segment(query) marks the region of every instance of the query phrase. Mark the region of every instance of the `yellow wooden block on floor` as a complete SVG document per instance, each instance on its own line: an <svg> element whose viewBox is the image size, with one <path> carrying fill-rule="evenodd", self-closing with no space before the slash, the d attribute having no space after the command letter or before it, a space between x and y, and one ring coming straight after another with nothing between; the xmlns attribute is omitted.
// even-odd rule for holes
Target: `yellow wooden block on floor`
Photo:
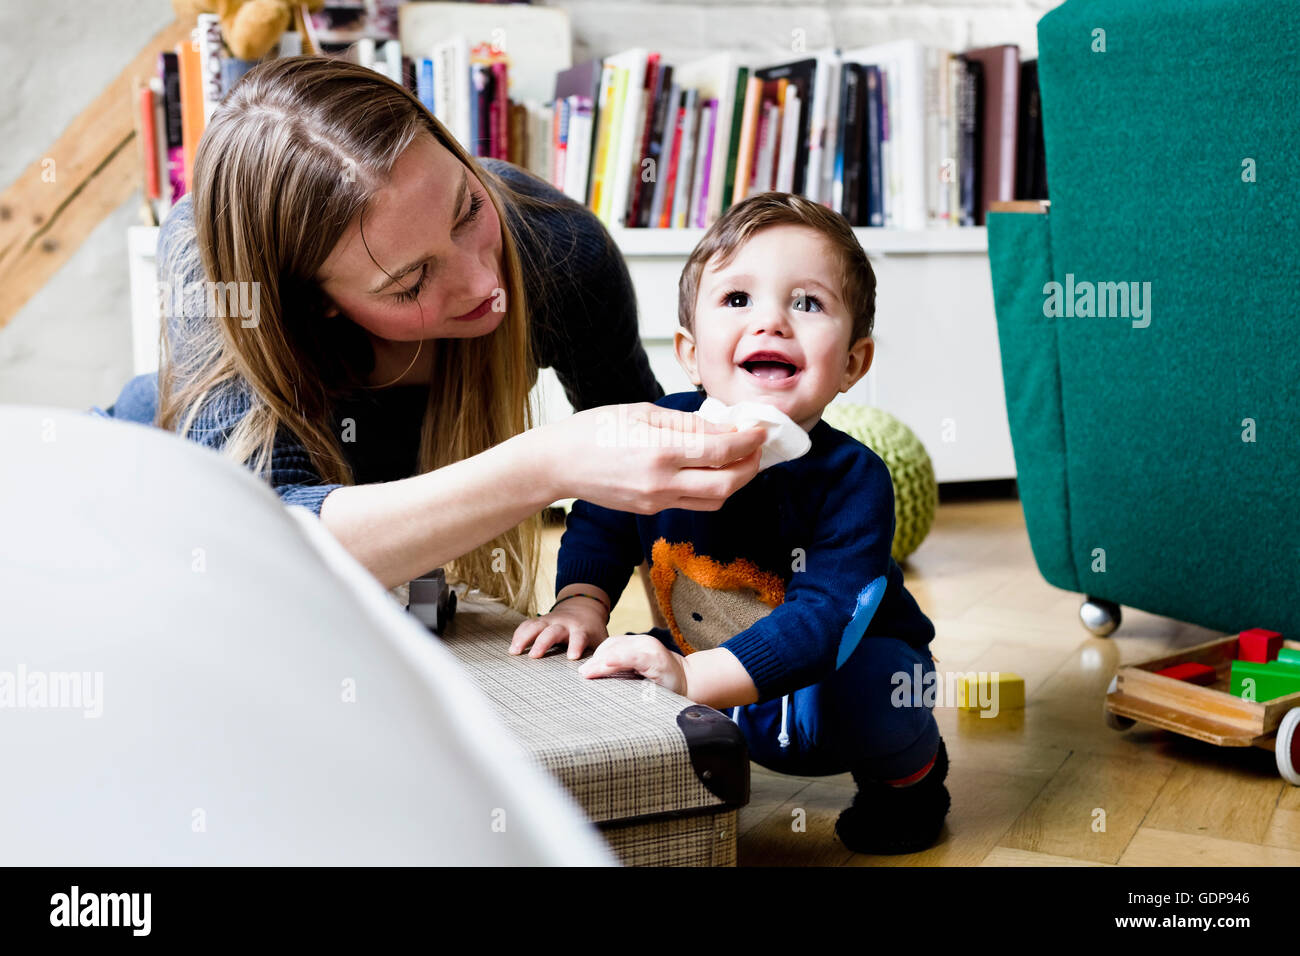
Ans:
<svg viewBox="0 0 1300 956"><path fill-rule="evenodd" d="M1023 677L1010 672L980 672L976 674L961 675L957 685L957 706L962 709L979 710L1006 710L1023 708L1025 703L1025 689Z"/></svg>

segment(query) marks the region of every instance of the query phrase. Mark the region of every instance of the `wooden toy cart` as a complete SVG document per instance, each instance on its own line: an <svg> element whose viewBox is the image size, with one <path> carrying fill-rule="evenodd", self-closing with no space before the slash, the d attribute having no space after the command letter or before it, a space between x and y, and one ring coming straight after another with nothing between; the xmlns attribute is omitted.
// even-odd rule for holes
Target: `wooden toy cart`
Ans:
<svg viewBox="0 0 1300 956"><path fill-rule="evenodd" d="M1229 693L1231 664L1237 652L1236 635L1192 647L1183 651L1120 668L1110 685L1104 706L1107 724L1117 730L1126 730L1139 721L1220 746L1256 746L1274 751L1280 775L1291 784L1300 787L1300 692L1257 703ZM1160 675L1155 672L1188 661L1215 668L1215 682L1204 686ZM1300 641L1284 641L1284 646L1300 650Z"/></svg>

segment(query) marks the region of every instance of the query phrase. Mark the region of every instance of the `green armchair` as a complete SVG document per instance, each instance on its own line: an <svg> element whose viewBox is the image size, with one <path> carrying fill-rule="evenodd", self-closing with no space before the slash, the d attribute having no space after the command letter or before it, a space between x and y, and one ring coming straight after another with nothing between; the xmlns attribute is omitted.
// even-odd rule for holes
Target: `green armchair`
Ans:
<svg viewBox="0 0 1300 956"><path fill-rule="evenodd" d="M1009 418L1025 519L1036 564L1049 584L1086 595L1081 615L1095 634L1114 630L1122 604L1229 632L1259 625L1300 638L1300 182L1300 21L1295 4L1261 0L1069 0L1039 22L1039 68L1051 204L1013 204L988 216L990 258Z"/></svg>

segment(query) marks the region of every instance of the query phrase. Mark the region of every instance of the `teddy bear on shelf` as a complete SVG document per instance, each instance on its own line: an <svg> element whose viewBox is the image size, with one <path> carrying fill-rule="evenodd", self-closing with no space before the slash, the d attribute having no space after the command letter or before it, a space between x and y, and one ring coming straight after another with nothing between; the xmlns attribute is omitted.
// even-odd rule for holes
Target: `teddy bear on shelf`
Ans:
<svg viewBox="0 0 1300 956"><path fill-rule="evenodd" d="M194 22L200 13L216 13L220 18L223 40L234 56L246 60L258 60L276 47L281 36L293 21L295 7L305 7L307 13L318 11L324 6L326 0L305 0L300 5L284 0L171 0L178 18L183 22Z"/></svg>

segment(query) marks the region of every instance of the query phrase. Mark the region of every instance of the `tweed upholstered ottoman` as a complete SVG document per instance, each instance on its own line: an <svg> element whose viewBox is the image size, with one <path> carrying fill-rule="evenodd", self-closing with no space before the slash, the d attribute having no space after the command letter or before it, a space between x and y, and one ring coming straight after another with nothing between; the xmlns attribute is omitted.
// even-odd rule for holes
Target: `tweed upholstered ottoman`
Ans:
<svg viewBox="0 0 1300 956"><path fill-rule="evenodd" d="M715 866L735 865L738 809L749 799L749 759L743 735L728 717L641 679L585 679L576 674L581 661L569 661L561 650L538 659L508 654L509 641L522 616L496 604L464 599L441 638L490 700L499 717L537 764L559 779L626 865Z"/></svg>

